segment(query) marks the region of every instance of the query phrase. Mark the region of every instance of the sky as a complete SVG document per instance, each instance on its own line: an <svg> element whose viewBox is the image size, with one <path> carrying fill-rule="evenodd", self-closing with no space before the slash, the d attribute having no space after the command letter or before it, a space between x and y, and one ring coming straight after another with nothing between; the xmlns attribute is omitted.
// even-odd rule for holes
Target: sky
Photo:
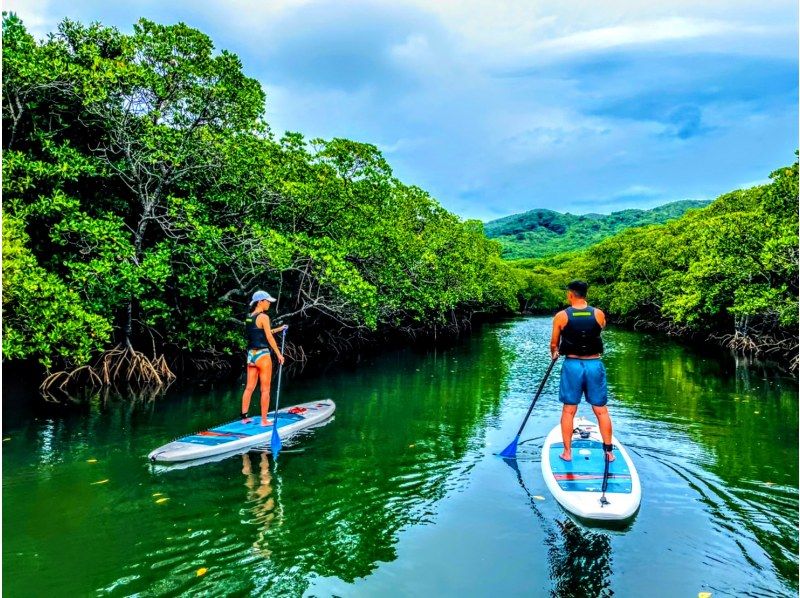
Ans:
<svg viewBox="0 0 800 598"><path fill-rule="evenodd" d="M129 33L140 16L165 24L182 22L208 33L218 50L226 49L241 57L246 74L260 80L267 95L266 118L276 135L295 130L310 138L344 137L378 145L399 180L425 188L445 207L464 218L492 219L537 208L580 213L646 208L681 199L712 199L728 191L765 182L770 172L792 161L798 142L798 2L791 0L692 0L619 0L566 2L446 0L271 0L188 1L4 0L3 10L16 12L35 36L42 39L65 17L87 22L96 20Z"/></svg>

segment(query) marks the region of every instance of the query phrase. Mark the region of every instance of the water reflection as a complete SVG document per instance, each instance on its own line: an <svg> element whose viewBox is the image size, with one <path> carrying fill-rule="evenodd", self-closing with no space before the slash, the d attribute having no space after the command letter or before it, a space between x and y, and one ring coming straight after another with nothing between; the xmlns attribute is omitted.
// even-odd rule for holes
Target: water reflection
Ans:
<svg viewBox="0 0 800 598"><path fill-rule="evenodd" d="M490 451L514 434L547 363L548 320L527 319L488 328L455 348L421 355L408 351L385 354L354 369L286 381L281 400L287 405L330 396L337 402L336 421L297 440L304 453L282 452L277 469L265 454L254 452L192 467L155 470L146 463L146 453L167 440L238 414L240 385L199 386L142 404L97 395L79 411L37 411L26 396L4 395L4 543L4 588L9 594L110 595L303 595L318 579L334 580L345 596L381 568L386 586L401 594L409 576L428 566L425 589L432 595L450 595L448 581L511 571L506 588L540 588L559 596L614 591L624 595L644 594L651 575L683 582L681 589L696 593L708 577L730 595L743 587L774 596L797 588L797 386L758 368L746 370L655 337L610 330L606 362L621 439L633 451L645 488L642 513L625 534L576 526L550 499L526 505L515 480L491 477L501 465ZM557 377L548 383L523 438L544 434L556 423ZM495 547L484 552L469 572L452 544L466 538ZM524 480L538 494L547 494L538 471ZM409 535L428 551L408 550ZM520 443L525 451L536 454L537 442ZM453 536L436 536L448 521ZM528 552L509 550L528 541Z"/></svg>
<svg viewBox="0 0 800 598"><path fill-rule="evenodd" d="M264 558L269 558L272 553L268 544L268 531L277 518L279 525L283 510L276 508L277 499L273 491L273 478L270 469L270 463L266 452L260 452L255 455L258 465L257 471L253 472L252 459L250 452L242 455L242 473L245 477L245 485L248 491L246 501L250 517L247 522L257 527L256 538L253 544L254 552Z"/></svg>
<svg viewBox="0 0 800 598"><path fill-rule="evenodd" d="M515 473L519 485L528 498L532 512L539 522L545 534L545 544L547 548L548 567L552 584L551 595L555 598L584 598L588 596L612 596L611 583L612 567L611 544L607 533L588 529L584 526L578 524L561 512L554 520L544 515L537 505L537 499L529 489L515 460L502 459Z"/></svg>
<svg viewBox="0 0 800 598"><path fill-rule="evenodd" d="M548 548L551 568L551 578L554 584L552 595L557 598L596 596L611 596L611 568L612 560L610 539L606 533L591 531L578 525L569 518L555 520L560 534Z"/></svg>
<svg viewBox="0 0 800 598"><path fill-rule="evenodd" d="M660 337L624 331L613 331L613 352L606 360L611 391L615 399L634 412L639 421L649 420L653 436L647 439L649 447L641 448L680 476L701 494L701 499L722 522L730 521L734 531L746 530L770 556L781 575L796 588L798 582L797 553L798 420L799 416L796 381L784 378L758 364L739 359L722 360L718 354L706 357ZM743 558L752 561L751 551L742 547Z"/></svg>

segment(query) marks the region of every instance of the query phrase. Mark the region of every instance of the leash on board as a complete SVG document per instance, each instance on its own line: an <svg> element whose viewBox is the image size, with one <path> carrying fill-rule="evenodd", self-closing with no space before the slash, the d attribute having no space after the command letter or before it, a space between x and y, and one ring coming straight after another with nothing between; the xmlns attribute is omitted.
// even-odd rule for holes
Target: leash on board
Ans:
<svg viewBox="0 0 800 598"><path fill-rule="evenodd" d="M601 508L610 504L605 495L607 490L608 484L610 461L609 457L614 444L608 444L610 445L603 444L604 456L605 460L604 473L602 485L602 495L600 499Z"/></svg>

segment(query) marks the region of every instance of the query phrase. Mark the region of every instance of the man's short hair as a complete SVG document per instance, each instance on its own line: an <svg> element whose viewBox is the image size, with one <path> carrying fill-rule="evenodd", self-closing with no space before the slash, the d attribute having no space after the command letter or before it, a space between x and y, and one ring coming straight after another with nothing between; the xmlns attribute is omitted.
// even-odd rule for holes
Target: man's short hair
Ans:
<svg viewBox="0 0 800 598"><path fill-rule="evenodd" d="M567 284L566 288L577 296L584 298L587 296L588 289L588 285L586 282L578 280L574 280Z"/></svg>

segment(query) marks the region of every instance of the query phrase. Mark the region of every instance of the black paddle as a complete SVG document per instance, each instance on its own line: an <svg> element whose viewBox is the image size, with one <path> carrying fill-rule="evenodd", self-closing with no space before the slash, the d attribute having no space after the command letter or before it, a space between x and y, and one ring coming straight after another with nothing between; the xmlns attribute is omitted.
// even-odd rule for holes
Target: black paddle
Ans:
<svg viewBox="0 0 800 598"><path fill-rule="evenodd" d="M509 459L515 459L516 457L517 446L520 436L529 417L558 358L558 354L552 360L541 382L523 421L515 438L499 455L504 458Z"/></svg>

